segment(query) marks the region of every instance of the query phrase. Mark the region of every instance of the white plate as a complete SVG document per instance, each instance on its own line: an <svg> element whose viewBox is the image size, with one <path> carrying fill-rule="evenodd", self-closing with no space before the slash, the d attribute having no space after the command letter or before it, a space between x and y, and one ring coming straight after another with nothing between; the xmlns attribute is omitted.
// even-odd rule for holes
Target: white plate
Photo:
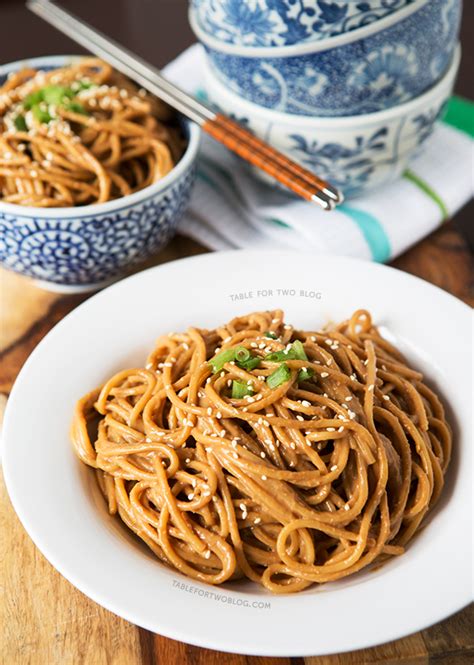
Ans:
<svg viewBox="0 0 474 665"><path fill-rule="evenodd" d="M287 252L246 252L213 253L174 262L135 275L92 297L59 323L38 346L21 371L8 402L4 430L4 470L8 491L19 517L34 542L58 571L90 598L133 623L175 639L205 647L255 655L298 656L332 653L362 648L392 640L421 629L459 610L471 600L471 476L471 310L459 301L423 281L384 266L348 259ZM425 530L411 543L406 554L387 563L380 569L294 595L276 597L250 583L216 588L189 580L161 565L145 547L141 548L116 519L109 517L89 469L76 460L68 440L68 429L75 400L118 370L142 362L158 334L185 329L190 324L213 327L240 313L277 307L285 308L288 321L304 328L315 328L331 320L347 318L356 308L365 307L444 397L455 432L454 455L443 496Z"/></svg>

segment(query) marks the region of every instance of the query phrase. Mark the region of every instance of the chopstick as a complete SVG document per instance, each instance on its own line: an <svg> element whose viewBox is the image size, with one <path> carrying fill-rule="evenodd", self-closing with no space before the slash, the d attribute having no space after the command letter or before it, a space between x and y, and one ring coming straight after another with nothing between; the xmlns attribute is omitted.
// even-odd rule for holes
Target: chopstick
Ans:
<svg viewBox="0 0 474 665"><path fill-rule="evenodd" d="M268 174L302 198L316 203L326 210L330 210L343 201L343 195L339 190L252 134L237 122L222 114L217 113L166 79L159 70L128 50L63 9L48 0L27 0L27 7L54 27L97 56L103 59L147 90L196 123L208 134L245 160Z"/></svg>

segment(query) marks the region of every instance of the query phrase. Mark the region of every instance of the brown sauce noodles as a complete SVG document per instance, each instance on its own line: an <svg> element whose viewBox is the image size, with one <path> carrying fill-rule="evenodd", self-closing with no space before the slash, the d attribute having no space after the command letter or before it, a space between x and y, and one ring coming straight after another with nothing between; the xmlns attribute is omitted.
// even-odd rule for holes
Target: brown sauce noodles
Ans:
<svg viewBox="0 0 474 665"><path fill-rule="evenodd" d="M0 89L0 201L36 207L67 207L106 202L138 191L162 179L174 166L183 152L184 141L172 110L161 101L141 90L103 61L93 58L84 58L73 64L46 72L27 68L11 74Z"/></svg>
<svg viewBox="0 0 474 665"><path fill-rule="evenodd" d="M159 338L144 367L123 370L77 402L71 435L77 456L94 470L111 514L116 514L165 564L194 579L214 585L245 577L275 593L297 592L312 585L342 579L391 556L401 555L440 496L451 453L451 434L440 399L423 382L422 374L409 367L402 355L380 335L366 310L358 310L350 319L323 331L302 331L284 323L282 310L243 315L213 330L190 329ZM88 425L98 416L99 422L93 437L88 434Z"/></svg>

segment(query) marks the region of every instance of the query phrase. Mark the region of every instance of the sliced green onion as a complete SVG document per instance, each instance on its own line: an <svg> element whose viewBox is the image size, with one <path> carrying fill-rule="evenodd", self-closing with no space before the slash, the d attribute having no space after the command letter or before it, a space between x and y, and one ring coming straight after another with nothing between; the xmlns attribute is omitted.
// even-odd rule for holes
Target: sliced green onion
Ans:
<svg viewBox="0 0 474 665"><path fill-rule="evenodd" d="M35 91L26 96L23 102L23 107L27 110L31 109L32 107L37 105L43 101L43 89Z"/></svg>
<svg viewBox="0 0 474 665"><path fill-rule="evenodd" d="M248 360L241 362L237 362L237 365L242 369L247 370L245 371L250 371L256 368L260 365L261 360L262 359L256 356L252 356L254 357L250 357Z"/></svg>
<svg viewBox="0 0 474 665"><path fill-rule="evenodd" d="M212 359L209 362L212 368L214 374L222 370L224 365L229 362L233 361L235 358L235 348L231 348L223 350L219 353Z"/></svg>
<svg viewBox="0 0 474 665"><path fill-rule="evenodd" d="M265 337L272 339L278 339L278 335L275 332L271 331L266 331L264 334Z"/></svg>
<svg viewBox="0 0 474 665"><path fill-rule="evenodd" d="M274 352L269 354L264 357L264 360L269 361L275 362L279 362L291 359L293 359L290 354L289 356L289 351L283 350L281 351Z"/></svg>
<svg viewBox="0 0 474 665"><path fill-rule="evenodd" d="M288 360L308 360L307 356L304 349L303 345L300 340L295 340L287 350L278 351L267 355L264 359L269 361L278 362Z"/></svg>
<svg viewBox="0 0 474 665"><path fill-rule="evenodd" d="M89 115L89 113L81 103L73 101L70 101L65 107L66 109L76 113L79 113L85 115Z"/></svg>
<svg viewBox="0 0 474 665"><path fill-rule="evenodd" d="M238 362L246 362L251 356L250 351L244 347L240 346L235 348L235 360Z"/></svg>
<svg viewBox="0 0 474 665"><path fill-rule="evenodd" d="M292 352L293 357L292 359L304 360L308 360L306 353L303 346L302 342L298 340L295 340L292 345L290 352Z"/></svg>
<svg viewBox="0 0 474 665"><path fill-rule="evenodd" d="M64 86L58 85L51 85L43 87L41 91L42 93L42 100L48 104L52 105L57 106L63 105L65 101L69 98L70 100L75 95L74 91L70 88Z"/></svg>
<svg viewBox="0 0 474 665"><path fill-rule="evenodd" d="M19 115L13 120L16 129L20 131L28 131L28 129L25 118L23 115Z"/></svg>
<svg viewBox="0 0 474 665"><path fill-rule="evenodd" d="M297 379L298 383L304 381L310 380L313 376L314 374L314 370L310 368L303 368L298 372Z"/></svg>
<svg viewBox="0 0 474 665"><path fill-rule="evenodd" d="M49 123L52 119L52 118L48 111L41 109L39 105L34 105L31 109L32 112L34 116L39 122L44 123Z"/></svg>
<svg viewBox="0 0 474 665"><path fill-rule="evenodd" d="M96 87L97 84L96 84L90 81L82 80L76 83L78 83L78 89L81 90L90 89L88 88Z"/></svg>
<svg viewBox="0 0 474 665"><path fill-rule="evenodd" d="M237 380L233 380L232 384L232 388L231 397L235 399L241 399L249 395L253 395L254 391L252 387L246 383Z"/></svg>
<svg viewBox="0 0 474 665"><path fill-rule="evenodd" d="M288 381L291 377L291 372L287 364L283 362L274 372L267 377L266 381L269 387L273 389Z"/></svg>

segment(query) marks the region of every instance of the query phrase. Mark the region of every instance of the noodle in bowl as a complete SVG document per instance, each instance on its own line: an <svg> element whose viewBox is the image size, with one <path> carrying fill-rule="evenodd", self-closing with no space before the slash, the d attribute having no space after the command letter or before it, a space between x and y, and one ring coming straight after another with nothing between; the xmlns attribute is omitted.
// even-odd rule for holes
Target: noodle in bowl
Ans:
<svg viewBox="0 0 474 665"><path fill-rule="evenodd" d="M87 171L79 170L68 180L62 174L53 195L47 181L58 176L47 158L41 164L45 201L25 196L25 186L17 193L4 189L0 199L0 261L5 267L34 278L47 288L66 292L96 289L121 276L136 265L152 256L169 241L188 202L194 181L194 166L199 143L200 129L192 123L180 122L181 132L187 144L181 155L176 142L171 152L160 139L160 134L166 135L166 128L162 130L159 123L153 131L158 138L149 138L158 151L142 157L142 165L133 162L133 151L144 153L139 144L140 138L119 138L125 133L122 128L113 136L114 117L109 122L111 143L104 148L104 159L111 161L117 148L132 158L128 170L111 174L112 178L98 176L99 189L87 182ZM53 95L59 86L47 80L56 69L91 62L90 58L57 56L27 60L0 67L0 86L17 72L30 68L45 72L47 91ZM93 88L81 90L66 110L60 107L60 112L78 122L87 123L83 107L98 102L89 100L100 93L100 84ZM20 174L21 165L12 170L11 162L21 163L21 152L9 150L12 138L4 135L3 158L0 154L0 181L19 182L14 176ZM144 107L142 97L132 95L129 101L121 85L115 85L116 103L124 102ZM50 109L45 102L32 108L40 117ZM143 132L132 116L126 127L136 133ZM82 143L65 144L61 150L73 150L78 147L85 153ZM156 122L150 117L138 115L137 122L145 124ZM63 200L57 203L51 197L59 192ZM20 115L20 123L26 114L32 114L31 107ZM60 152L54 155L61 165L64 160ZM10 123L19 117L10 112ZM124 108L122 115L136 111ZM84 127L83 137L92 131ZM24 181L31 192L34 185ZM94 162L89 155L84 154L85 159ZM38 156L49 157L47 151ZM82 79L74 83L82 86Z"/></svg>
<svg viewBox="0 0 474 665"><path fill-rule="evenodd" d="M472 444L470 357L471 309L435 287L386 266L344 258L292 252L217 252L169 263L135 274L88 299L57 325L38 346L24 366L9 397L4 422L2 459L6 485L13 505L28 534L50 563L70 582L96 602L133 623L170 638L210 648L258 655L297 656L344 652L392 640L424 628L456 612L471 600L472 551L471 540ZM161 348L158 364L165 362L163 351L179 339L193 348L183 334L192 325L212 331L246 312L285 310L285 320L299 331L320 331L330 322L340 322L365 305L384 339L401 351L410 367L423 374L427 385L438 394L446 409L446 419L453 431L453 450L440 499L404 552L374 568L369 566L353 575L291 593L273 593L256 581L230 578L218 585L192 578L157 559L155 552L116 515L110 515L94 470L78 460L68 436L76 401L126 368L149 370L146 358L154 348ZM116 399L136 399L125 395L126 385L107 386L109 391L117 389ZM178 404L169 412L183 421L198 417L178 414ZM222 408L216 408L216 424L226 418ZM219 371L211 377L210 387L221 379ZM387 402L376 392L376 408ZM243 518L239 500L235 509L239 521ZM313 357L310 346L302 339L308 357ZM266 483L277 482L264 472ZM341 352L325 345L331 355ZM117 463L110 454L107 463Z"/></svg>

